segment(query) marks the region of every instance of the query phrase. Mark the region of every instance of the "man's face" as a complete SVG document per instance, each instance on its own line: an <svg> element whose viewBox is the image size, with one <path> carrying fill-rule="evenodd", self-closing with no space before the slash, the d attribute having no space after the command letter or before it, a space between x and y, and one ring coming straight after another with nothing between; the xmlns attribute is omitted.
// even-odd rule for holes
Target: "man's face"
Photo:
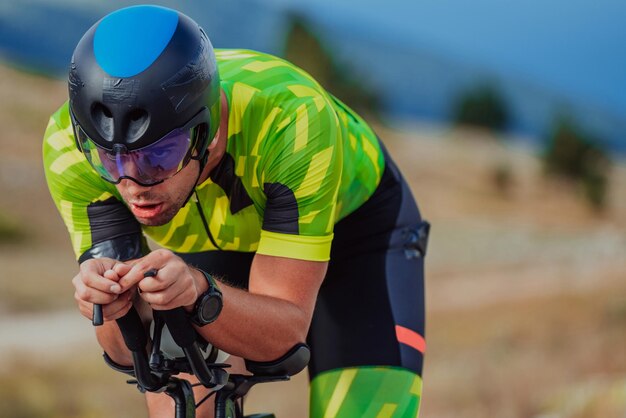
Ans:
<svg viewBox="0 0 626 418"><path fill-rule="evenodd" d="M166 224L178 213L195 184L198 177L199 161L191 160L187 166L177 174L161 183L153 186L142 186L129 179L124 179L115 185L137 220L142 224L148 226L160 226Z"/></svg>

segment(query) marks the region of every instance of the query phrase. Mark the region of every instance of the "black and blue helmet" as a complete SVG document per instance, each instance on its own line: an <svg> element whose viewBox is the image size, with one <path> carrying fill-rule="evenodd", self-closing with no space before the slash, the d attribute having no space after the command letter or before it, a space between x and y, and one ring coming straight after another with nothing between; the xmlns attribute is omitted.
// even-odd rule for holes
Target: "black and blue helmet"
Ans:
<svg viewBox="0 0 626 418"><path fill-rule="evenodd" d="M178 11L156 6L133 6L116 11L104 17L90 28L79 42L73 54L69 77L70 110L75 124L98 146L106 150L122 147L130 151L148 146L175 129L185 126L202 114L195 145L196 155L204 154L208 141L213 138L219 126L220 114L220 81L213 48L206 34L195 21Z"/></svg>

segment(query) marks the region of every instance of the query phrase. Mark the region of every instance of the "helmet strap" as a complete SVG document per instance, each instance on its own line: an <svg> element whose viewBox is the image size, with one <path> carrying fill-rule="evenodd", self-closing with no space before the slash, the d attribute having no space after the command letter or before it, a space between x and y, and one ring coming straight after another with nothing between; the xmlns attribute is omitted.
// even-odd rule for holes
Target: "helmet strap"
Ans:
<svg viewBox="0 0 626 418"><path fill-rule="evenodd" d="M192 195L195 193L196 187L201 176L205 166L206 166L206 162L207 158L206 157L202 157L199 161L200 168L198 174L192 187L189 193L182 206L183 208L188 203ZM207 154L208 157L208 153L204 153Z"/></svg>
<svg viewBox="0 0 626 418"><path fill-rule="evenodd" d="M208 158L210 153L208 149L209 144L208 133L207 131L206 138L202 141L200 146L199 155L196 159L199 163L199 171L194 183L183 205L184 207L188 203L191 197L194 193L197 185L207 164Z"/></svg>
<svg viewBox="0 0 626 418"><path fill-rule="evenodd" d="M205 130L204 134L204 138L200 142L197 150L198 154L197 160L199 161L200 165L200 176L207 164L209 153L209 148L211 141L215 138L209 138L209 130L205 125L204 130Z"/></svg>

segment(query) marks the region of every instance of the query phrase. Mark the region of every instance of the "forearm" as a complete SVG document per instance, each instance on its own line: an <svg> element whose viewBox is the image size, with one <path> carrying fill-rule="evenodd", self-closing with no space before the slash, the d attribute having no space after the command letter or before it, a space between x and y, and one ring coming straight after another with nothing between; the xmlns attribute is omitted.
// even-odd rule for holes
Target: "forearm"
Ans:
<svg viewBox="0 0 626 418"><path fill-rule="evenodd" d="M318 291L326 272L327 263L301 260L256 254L251 268L248 291L234 288L222 283L218 283L223 295L223 308L216 321L203 327L199 327L199 331L207 340L226 352L253 360L262 361L273 360L281 356L297 343L305 340L313 312ZM127 290L136 285L141 291L140 298L154 309L167 310L182 306L191 313L198 299L209 287L207 280L201 272L189 266L179 257L167 250L156 250L134 264L130 270L120 274L119 286ZM146 277L145 272L157 269L157 274Z"/></svg>
<svg viewBox="0 0 626 418"><path fill-rule="evenodd" d="M132 355L130 351L127 347L118 324L115 320L105 321L102 326L95 327L97 341L103 349L114 362L120 365L129 366L133 365ZM146 304L137 296L134 296L133 305L142 319L144 329L148 328L152 317L150 307Z"/></svg>
<svg viewBox="0 0 626 418"><path fill-rule="evenodd" d="M132 366L133 363L131 353L126 346L120 330L115 321L106 321L102 326L95 327L97 340L102 348L115 363L125 366Z"/></svg>
<svg viewBox="0 0 626 418"><path fill-rule="evenodd" d="M305 342L310 320L309 315L293 303L277 298L252 293L220 283L219 287L223 294L224 305L221 314L215 322L197 329L203 337L221 349L231 354L258 361L269 361L280 357L294 345L299 342Z"/></svg>

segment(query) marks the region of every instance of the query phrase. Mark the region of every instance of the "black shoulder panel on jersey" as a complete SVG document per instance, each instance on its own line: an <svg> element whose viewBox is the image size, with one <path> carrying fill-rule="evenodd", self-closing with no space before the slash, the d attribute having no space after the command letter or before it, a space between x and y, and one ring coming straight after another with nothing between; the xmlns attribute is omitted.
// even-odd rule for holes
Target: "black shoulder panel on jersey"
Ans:
<svg viewBox="0 0 626 418"><path fill-rule="evenodd" d="M104 201L101 201L90 204L87 208L87 212L92 236L92 243L94 244L117 237L130 234L137 233L141 234L141 228L139 223L134 217L128 208L116 198L112 197Z"/></svg>
<svg viewBox="0 0 626 418"><path fill-rule="evenodd" d="M225 192L229 198L230 202L230 209L232 214L235 214L241 210L253 204L253 202L242 183L240 178L235 175L234 160L230 154L226 153L220 162L211 172L209 177L212 181L220 186Z"/></svg>
<svg viewBox="0 0 626 418"><path fill-rule="evenodd" d="M95 244L80 256L78 262L81 263L89 259L96 258L110 258L125 261L139 258L148 252L147 244L144 238L141 234L132 234L114 238Z"/></svg>
<svg viewBox="0 0 626 418"><path fill-rule="evenodd" d="M290 234L299 234L299 214L297 201L293 191L288 187L280 183L264 183L264 192L267 198L262 229L267 231Z"/></svg>
<svg viewBox="0 0 626 418"><path fill-rule="evenodd" d="M116 198L112 197L104 201L95 202L87 207L87 212L91 231L92 247L80 256L79 263L91 258L100 258L105 257L123 260L127 260L140 257L145 253L146 245L139 223L125 205Z"/></svg>

